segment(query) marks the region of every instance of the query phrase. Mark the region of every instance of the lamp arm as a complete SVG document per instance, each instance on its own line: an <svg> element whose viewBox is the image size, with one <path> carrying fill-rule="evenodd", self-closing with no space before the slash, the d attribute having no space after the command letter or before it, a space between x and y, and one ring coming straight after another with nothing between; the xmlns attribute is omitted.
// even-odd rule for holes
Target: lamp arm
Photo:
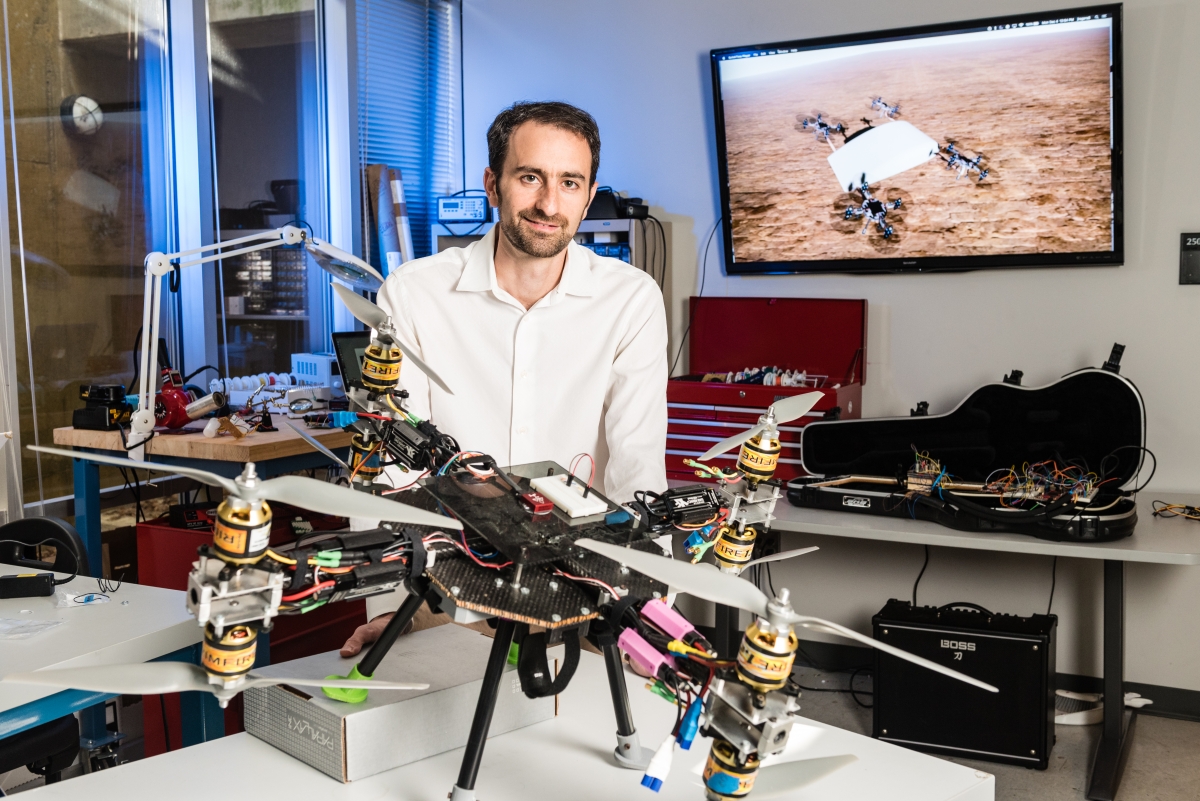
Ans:
<svg viewBox="0 0 1200 801"><path fill-rule="evenodd" d="M143 450L135 447L149 439L154 429L154 391L157 378L157 346L160 328L162 284L161 278L176 268L182 269L284 244L298 244L306 239L305 231L289 225L280 228L174 253L151 252L144 260L145 280L142 337L138 357L139 369L138 408L131 420L129 443L131 457L141 459L144 455ZM219 251L211 256L199 255Z"/></svg>
<svg viewBox="0 0 1200 801"><path fill-rule="evenodd" d="M292 225L286 225L276 229L169 254L154 251L145 257L145 299L139 360L140 378L138 390L139 407L131 421L130 447L137 446L149 439L152 434L155 422L153 399L157 370L157 353L162 287L161 278L176 268L183 269L278 246L301 244L326 256L356 266L383 284L384 277L365 261L329 243L310 236L304 230ZM130 451L131 458L143 458L142 448Z"/></svg>

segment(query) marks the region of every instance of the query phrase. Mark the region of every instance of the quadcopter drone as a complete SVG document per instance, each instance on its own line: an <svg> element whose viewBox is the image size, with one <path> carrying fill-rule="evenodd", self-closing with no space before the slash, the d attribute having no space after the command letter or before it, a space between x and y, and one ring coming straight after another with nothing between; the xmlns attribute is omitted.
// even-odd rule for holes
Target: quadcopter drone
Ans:
<svg viewBox="0 0 1200 801"><path fill-rule="evenodd" d="M350 703L363 701L369 689L424 689L423 685L371 681L377 666L423 603L461 623L487 620L496 627L489 661L452 801L472 801L496 697L512 642L518 643L517 669L525 695L539 698L564 691L578 664L581 637L596 645L604 655L617 725L614 758L618 766L644 772L640 784L657 792L666 779L675 747L689 749L698 733L712 740L703 777L710 801L790 793L854 759L798 760L762 768L761 761L784 750L799 709L800 688L791 680L800 627L847 637L988 691L995 687L823 619L796 614L786 588L770 598L739 575L749 566L811 552L810 548L752 559L755 543L771 522L781 486L773 477L780 456L779 427L809 412L822 393L796 395L774 403L753 427L713 446L702 461L742 446L733 471L692 462L698 473L718 484L676 487L662 493L639 492L628 508L616 505L570 471L550 462L504 468L486 454L460 451L456 441L407 411L398 378L405 357L443 388L445 383L399 339L385 312L354 292L338 290L352 313L376 332L361 358L362 380L346 389L358 411L349 469L352 489L294 476L261 481L250 464L235 481L199 470L49 448L38 450L102 463L178 472L225 490L211 546L203 546L189 580L187 606L204 630L202 666L156 663L41 671L5 677L9 681L127 694L209 690L223 706L238 692L268 683L322 687L327 696ZM256 638L279 615L302 614L324 604L389 591L403 585L410 593L377 641L345 677L267 678L253 675ZM718 654L694 625L664 602L671 588L753 614L735 653ZM315 532L279 549L269 547L270 499L329 514L382 519L382 528L360 532ZM677 706L677 724L657 749L643 748L631 714L621 651L651 680L650 689ZM686 532L694 564L670 560L653 540L678 529ZM419 474L418 484L396 491L376 479L389 463ZM562 670L551 680L545 647L558 641L566 646ZM342 460L297 428L317 449ZM715 565L698 563L711 549Z"/></svg>
<svg viewBox="0 0 1200 801"><path fill-rule="evenodd" d="M823 114L818 112L814 115L797 117L802 131L812 129L817 140L826 142L833 148L831 137L835 134L845 134L845 125L839 122L831 124L825 120Z"/></svg>
<svg viewBox="0 0 1200 801"><path fill-rule="evenodd" d="M882 97L877 97L871 101L871 108L879 113L882 117L893 118L899 115L900 110L899 104L887 104Z"/></svg>
<svg viewBox="0 0 1200 801"><path fill-rule="evenodd" d="M988 177L990 170L982 166L984 155L979 153L973 158L968 158L956 145L955 141L949 141L938 155L946 162L945 169L956 171L956 181L973 173L977 175L977 181L981 182Z"/></svg>
<svg viewBox="0 0 1200 801"><path fill-rule="evenodd" d="M893 201L884 201L875 197L869 187L864 173L857 188L862 198L862 202L857 206L851 206L845 209L844 220L864 219L865 223L861 233L866 236L873 222L884 239L890 239L894 234L894 227L887 222L887 214L889 210L899 209L902 205L902 200L898 198Z"/></svg>

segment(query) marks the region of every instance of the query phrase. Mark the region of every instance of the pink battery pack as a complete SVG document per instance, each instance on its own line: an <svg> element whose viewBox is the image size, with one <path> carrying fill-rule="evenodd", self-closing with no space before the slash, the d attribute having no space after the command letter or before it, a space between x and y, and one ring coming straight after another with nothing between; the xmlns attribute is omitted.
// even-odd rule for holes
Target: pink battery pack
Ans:
<svg viewBox="0 0 1200 801"><path fill-rule="evenodd" d="M658 676L660 667L665 663L673 667L673 662L669 656L662 654L633 629L626 629L618 636L618 644L621 650L625 651L635 663L651 676Z"/></svg>
<svg viewBox="0 0 1200 801"><path fill-rule="evenodd" d="M675 639L682 640L684 636L695 631L694 626L685 618L664 602L659 600L650 600L641 608L641 614L649 621L669 636Z"/></svg>

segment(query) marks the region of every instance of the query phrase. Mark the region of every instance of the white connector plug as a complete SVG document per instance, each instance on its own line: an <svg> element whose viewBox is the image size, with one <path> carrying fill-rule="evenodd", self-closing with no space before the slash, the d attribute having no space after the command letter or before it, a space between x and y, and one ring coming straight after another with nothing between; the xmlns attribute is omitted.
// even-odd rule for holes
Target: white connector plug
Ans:
<svg viewBox="0 0 1200 801"><path fill-rule="evenodd" d="M585 498L584 493L587 483L575 477L569 485L567 473L535 478L530 481L532 488L550 500L572 518L603 514L608 511L608 504L595 493L590 493Z"/></svg>
<svg viewBox="0 0 1200 801"><path fill-rule="evenodd" d="M642 786L647 787L656 793L660 790L670 771L673 758L673 752L676 742L674 735L669 735L656 751L649 764L641 781Z"/></svg>

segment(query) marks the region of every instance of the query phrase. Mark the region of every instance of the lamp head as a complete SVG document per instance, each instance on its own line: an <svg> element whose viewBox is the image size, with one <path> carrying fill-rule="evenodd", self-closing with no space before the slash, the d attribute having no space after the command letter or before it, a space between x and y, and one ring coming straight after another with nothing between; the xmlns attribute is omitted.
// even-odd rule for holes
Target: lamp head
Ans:
<svg viewBox="0 0 1200 801"><path fill-rule="evenodd" d="M383 283L383 277L371 265L349 253L326 242L313 238L307 238L305 243L306 250L321 268L339 280L359 290L377 291Z"/></svg>

